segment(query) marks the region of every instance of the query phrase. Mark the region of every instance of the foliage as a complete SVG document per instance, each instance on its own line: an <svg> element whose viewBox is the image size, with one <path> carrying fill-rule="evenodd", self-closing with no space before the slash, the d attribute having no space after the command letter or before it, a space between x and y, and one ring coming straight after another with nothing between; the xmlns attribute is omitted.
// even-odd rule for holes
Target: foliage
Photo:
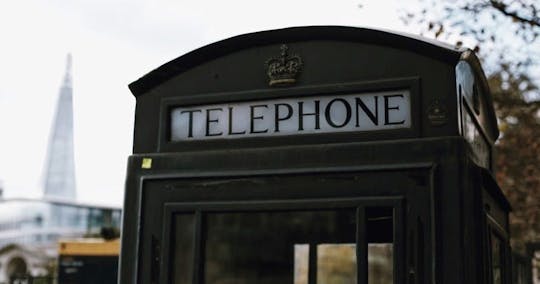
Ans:
<svg viewBox="0 0 540 284"><path fill-rule="evenodd" d="M512 244L521 251L527 241L540 241L540 95L538 87L539 77L532 77L540 71L540 3L533 0L420 0L420 10L405 10L402 19L406 24L422 26L423 35L453 42L459 47L465 42L475 50L483 61L494 102L501 132L501 136L496 144L495 169L497 179L513 207L511 219Z"/></svg>
<svg viewBox="0 0 540 284"><path fill-rule="evenodd" d="M442 40L453 41L457 46L461 46L465 40L483 59L489 71L494 72L498 71L499 63L504 62L512 72L529 72L525 69L532 66L538 68L540 51L540 43L539 39L540 31L540 18L539 3L535 0L419 0L421 10L413 11L406 11L401 19L407 24L418 24L424 27L422 33L427 36L431 36Z"/></svg>
<svg viewBox="0 0 540 284"><path fill-rule="evenodd" d="M523 250L525 243L532 241L538 241L540 237L540 109L540 101L527 102L524 98L524 94L531 91L539 91L536 87L525 74L517 74L505 71L507 67L503 66L503 71L495 73L489 77L490 86L499 120L499 125L502 134L496 146L495 167L497 180L514 208L511 217L511 232L514 247Z"/></svg>

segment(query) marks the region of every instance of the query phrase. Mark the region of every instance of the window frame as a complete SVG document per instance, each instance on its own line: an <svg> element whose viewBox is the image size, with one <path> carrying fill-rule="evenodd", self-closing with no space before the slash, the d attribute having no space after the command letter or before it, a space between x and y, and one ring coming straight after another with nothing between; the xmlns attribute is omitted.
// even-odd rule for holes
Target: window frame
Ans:
<svg viewBox="0 0 540 284"><path fill-rule="evenodd" d="M486 268L488 273L487 274L488 283L495 284L493 277L493 249L492 245L493 237L497 238L501 242L500 255L500 264L501 284L509 284L511 275L511 269L509 261L510 251L508 236L504 229L498 223L489 213L486 213L486 257L487 263Z"/></svg>
<svg viewBox="0 0 540 284"><path fill-rule="evenodd" d="M345 209L347 208L356 209L356 242L357 268L357 284L368 284L368 257L367 220L366 209L380 207L393 208L393 275L394 283L401 283L400 279L404 279L405 253L405 218L403 208L404 198L400 196L386 196L384 197L362 197L322 199L324 198L304 199L270 200L198 202L166 202L163 207L163 225L162 236L163 243L160 253L163 257L160 262L160 283L172 283L172 253L171 247L173 230L174 214L193 213L195 219L194 238L193 269L192 284L202 284L204 269L204 245L202 241L204 213L246 212L293 211ZM310 284L314 282L310 280Z"/></svg>

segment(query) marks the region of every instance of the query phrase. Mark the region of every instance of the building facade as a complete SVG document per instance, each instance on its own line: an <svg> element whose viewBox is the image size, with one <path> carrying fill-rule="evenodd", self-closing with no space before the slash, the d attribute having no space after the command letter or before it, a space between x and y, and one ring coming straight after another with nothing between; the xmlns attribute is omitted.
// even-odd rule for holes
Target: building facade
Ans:
<svg viewBox="0 0 540 284"><path fill-rule="evenodd" d="M60 239L67 239L99 236L103 228L109 228L116 229L120 228L121 212L120 208L100 206L49 199L28 199L18 198L0 200L0 284L19 274L28 274L34 276L43 276L51 273L47 267L55 267L51 263L55 263L58 253L58 243Z"/></svg>

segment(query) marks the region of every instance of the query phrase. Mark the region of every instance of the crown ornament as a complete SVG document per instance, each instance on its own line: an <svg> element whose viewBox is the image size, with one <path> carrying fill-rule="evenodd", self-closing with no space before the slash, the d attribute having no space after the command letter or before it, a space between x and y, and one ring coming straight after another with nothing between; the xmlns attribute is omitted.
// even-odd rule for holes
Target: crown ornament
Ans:
<svg viewBox="0 0 540 284"><path fill-rule="evenodd" d="M269 86L283 86L290 85L296 83L296 79L301 70L303 64L301 57L295 54L289 56L288 50L288 46L284 44L280 46L281 52L280 56L271 58L266 61L267 68L267 74L269 78Z"/></svg>

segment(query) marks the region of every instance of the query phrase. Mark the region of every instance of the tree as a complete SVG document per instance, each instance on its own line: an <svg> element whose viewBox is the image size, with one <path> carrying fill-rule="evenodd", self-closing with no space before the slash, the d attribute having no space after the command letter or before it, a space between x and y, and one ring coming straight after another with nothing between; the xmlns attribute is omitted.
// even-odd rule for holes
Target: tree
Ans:
<svg viewBox="0 0 540 284"><path fill-rule="evenodd" d="M523 251L526 242L540 240L540 94L538 86L540 77L533 77L533 74L540 74L540 3L533 0L458 0L454 1L420 0L420 10L404 11L403 20L406 24L420 24L424 35L452 42L459 46L465 41L471 44L482 60L493 97L501 134L495 148L495 168L497 180L513 207L511 215L511 230L513 247Z"/></svg>
<svg viewBox="0 0 540 284"><path fill-rule="evenodd" d="M511 230L512 242L515 248L522 250L527 242L540 240L540 120L539 116L540 108L540 101L527 102L524 98L524 93L531 91L539 91L526 75L507 72L497 72L489 77L490 86L497 114L499 118L499 126L502 134L496 146L495 166L497 179L513 207L511 215Z"/></svg>

